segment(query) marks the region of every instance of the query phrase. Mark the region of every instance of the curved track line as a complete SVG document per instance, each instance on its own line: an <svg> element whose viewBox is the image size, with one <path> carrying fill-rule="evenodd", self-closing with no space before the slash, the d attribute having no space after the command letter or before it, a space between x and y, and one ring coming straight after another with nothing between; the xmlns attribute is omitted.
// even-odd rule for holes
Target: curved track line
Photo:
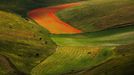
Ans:
<svg viewBox="0 0 134 75"><path fill-rule="evenodd" d="M34 20L36 21L34 22L36 22L40 25L49 30L51 33L56 34L69 34L80 33L81 31L64 22L59 19L55 14L57 11L62 10L66 8L67 8L80 5L80 3L68 3L70 4L66 4L55 6L44 8L40 8L33 10L28 13L28 16Z"/></svg>

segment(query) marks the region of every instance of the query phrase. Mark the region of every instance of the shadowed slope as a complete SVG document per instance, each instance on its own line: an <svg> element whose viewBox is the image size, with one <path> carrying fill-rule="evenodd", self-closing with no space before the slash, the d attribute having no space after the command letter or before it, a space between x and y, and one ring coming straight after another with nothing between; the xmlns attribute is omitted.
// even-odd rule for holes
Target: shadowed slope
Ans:
<svg viewBox="0 0 134 75"><path fill-rule="evenodd" d="M20 16L24 16L27 17L27 13L31 10L36 8L45 7L56 5L65 3L76 2L81 0L1 0L0 3L0 10L2 10L16 13L22 15Z"/></svg>

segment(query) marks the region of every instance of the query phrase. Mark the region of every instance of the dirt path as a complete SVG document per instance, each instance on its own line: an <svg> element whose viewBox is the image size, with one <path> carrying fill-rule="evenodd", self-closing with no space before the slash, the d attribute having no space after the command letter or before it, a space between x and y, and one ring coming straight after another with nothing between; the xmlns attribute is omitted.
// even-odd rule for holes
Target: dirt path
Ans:
<svg viewBox="0 0 134 75"><path fill-rule="evenodd" d="M67 8L80 5L80 3L68 3L70 4L65 4L57 6L55 6L44 8L40 8L33 10L28 13L28 16L34 20L40 25L49 30L51 33L56 34L67 34L80 33L81 31L64 22L59 19L55 14L57 11Z"/></svg>

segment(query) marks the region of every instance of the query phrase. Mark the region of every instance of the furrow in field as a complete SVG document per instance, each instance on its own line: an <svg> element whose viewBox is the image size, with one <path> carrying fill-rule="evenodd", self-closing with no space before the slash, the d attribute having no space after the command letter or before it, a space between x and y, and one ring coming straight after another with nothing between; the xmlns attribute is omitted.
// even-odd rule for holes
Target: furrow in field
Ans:
<svg viewBox="0 0 134 75"><path fill-rule="evenodd" d="M88 69L99 64L104 62L113 56L113 51L111 51L115 48L113 47L73 47L70 46L66 47L58 47L56 52L41 63L34 68L33 69L31 73L33 74L31 75L60 75L62 74L74 72L82 70Z"/></svg>

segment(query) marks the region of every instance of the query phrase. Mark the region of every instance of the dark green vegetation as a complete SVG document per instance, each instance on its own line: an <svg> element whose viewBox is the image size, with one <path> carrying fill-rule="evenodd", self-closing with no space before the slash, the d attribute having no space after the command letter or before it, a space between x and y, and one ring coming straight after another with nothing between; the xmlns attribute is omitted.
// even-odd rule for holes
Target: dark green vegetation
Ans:
<svg viewBox="0 0 134 75"><path fill-rule="evenodd" d="M38 64L54 52L55 52L55 48L56 46L49 37L49 33L38 25L37 25L31 21L28 21L20 17L10 13L0 11L0 55L1 53L0 58L0 75L15 75L16 73L20 73L17 75L24 75L21 73L29 74L32 68Z"/></svg>
<svg viewBox="0 0 134 75"><path fill-rule="evenodd" d="M0 3L0 10L2 10L16 13L26 17L27 13L33 9L37 8L50 6L54 5L58 5L59 4L72 2L81 1L79 0L1 0Z"/></svg>
<svg viewBox="0 0 134 75"><path fill-rule="evenodd" d="M134 23L134 1L132 0L92 0L84 2L81 5L73 8L66 9L57 13L57 17L58 15L61 19L62 20L79 29L85 32L90 32L97 31L105 29L112 27L117 27L129 25L133 25Z"/></svg>

